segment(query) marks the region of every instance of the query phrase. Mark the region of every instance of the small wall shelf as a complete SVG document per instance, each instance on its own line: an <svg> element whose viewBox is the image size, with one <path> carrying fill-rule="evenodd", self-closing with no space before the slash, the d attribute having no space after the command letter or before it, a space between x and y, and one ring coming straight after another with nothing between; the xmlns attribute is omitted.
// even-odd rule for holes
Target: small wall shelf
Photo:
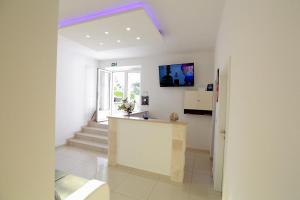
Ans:
<svg viewBox="0 0 300 200"><path fill-rule="evenodd" d="M184 114L189 114L208 115L212 115L213 99L213 92L211 91L204 91L188 90L190 91L185 91L184 100Z"/></svg>

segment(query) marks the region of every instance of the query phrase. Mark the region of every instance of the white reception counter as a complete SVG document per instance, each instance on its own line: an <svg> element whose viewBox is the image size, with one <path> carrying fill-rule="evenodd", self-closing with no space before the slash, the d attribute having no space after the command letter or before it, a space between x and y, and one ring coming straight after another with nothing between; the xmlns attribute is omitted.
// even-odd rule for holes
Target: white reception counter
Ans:
<svg viewBox="0 0 300 200"><path fill-rule="evenodd" d="M142 118L134 117L118 116L116 117L112 116L108 117L109 121L109 142L108 159L110 165L121 165L168 176L174 181L179 182L183 182L185 160L186 138L186 123L163 120L152 119L146 120Z"/></svg>

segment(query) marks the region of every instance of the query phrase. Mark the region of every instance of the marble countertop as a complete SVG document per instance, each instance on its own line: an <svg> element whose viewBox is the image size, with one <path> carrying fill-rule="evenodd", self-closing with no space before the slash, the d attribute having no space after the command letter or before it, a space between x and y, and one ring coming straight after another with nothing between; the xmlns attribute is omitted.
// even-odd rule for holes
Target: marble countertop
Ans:
<svg viewBox="0 0 300 200"><path fill-rule="evenodd" d="M177 121L173 121L161 119L151 119L153 118L146 119L139 117L130 116L129 118L129 116L119 115L114 115L112 116L108 116L108 118L114 118L118 119L131 120L147 122L161 123L174 124L187 125L187 123L185 122Z"/></svg>

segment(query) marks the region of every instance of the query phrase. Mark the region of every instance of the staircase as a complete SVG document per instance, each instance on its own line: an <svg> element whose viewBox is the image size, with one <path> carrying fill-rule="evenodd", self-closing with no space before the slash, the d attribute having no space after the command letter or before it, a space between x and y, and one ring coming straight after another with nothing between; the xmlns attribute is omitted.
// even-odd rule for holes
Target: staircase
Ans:
<svg viewBox="0 0 300 200"><path fill-rule="evenodd" d="M67 140L67 144L70 146L78 147L82 148L96 151L104 153L107 153L108 147L108 122L102 122L98 123L93 121L89 121L87 125L88 126L83 126L81 131L75 133L74 137Z"/></svg>

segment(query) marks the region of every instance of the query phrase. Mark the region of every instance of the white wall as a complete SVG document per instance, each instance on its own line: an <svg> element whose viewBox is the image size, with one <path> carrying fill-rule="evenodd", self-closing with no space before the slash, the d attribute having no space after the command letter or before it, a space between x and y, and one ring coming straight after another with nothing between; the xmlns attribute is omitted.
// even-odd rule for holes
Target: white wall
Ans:
<svg viewBox="0 0 300 200"><path fill-rule="evenodd" d="M54 128L55 106L55 78L56 56L58 1L42 1L30 0L26 1L10 0L0 0L0 22L1 26L0 49L0 125L1 129L0 150L0 199L3 200L54 200Z"/></svg>
<svg viewBox="0 0 300 200"><path fill-rule="evenodd" d="M96 108L96 84L98 63L96 59L89 57L89 51L82 46L72 41L61 36L59 36L58 41L57 66L56 101L56 146L65 144L66 139L73 137L74 133L75 132L80 130L81 126L85 125L92 115Z"/></svg>
<svg viewBox="0 0 300 200"><path fill-rule="evenodd" d="M300 61L300 0L227 0L218 37L216 52L216 67L222 66L231 55L231 78L230 91L229 126L227 138L228 143L225 162L224 200L293 200L300 199L299 181L300 177L300 162L299 158L300 148L299 113L300 91L299 87Z"/></svg>
<svg viewBox="0 0 300 200"><path fill-rule="evenodd" d="M183 103L184 91L192 88L161 88L159 85L159 80L158 65L171 64L190 62L195 62L195 85L194 89L202 86L206 87L207 84L213 82L214 51L206 51L204 52L198 52L183 54L178 54L132 59L117 60L118 66L140 65L142 66L141 73L141 82L142 92L147 91L149 95L150 103L149 107L144 107L145 110L149 110L152 117L168 119L171 112L177 112L181 121L184 121L188 122L188 127L187 146L189 147L206 150L210 150L210 146L212 135L212 121L210 116L188 115L183 115ZM101 67L110 66L112 62L115 62L116 60L109 60L100 62Z"/></svg>

